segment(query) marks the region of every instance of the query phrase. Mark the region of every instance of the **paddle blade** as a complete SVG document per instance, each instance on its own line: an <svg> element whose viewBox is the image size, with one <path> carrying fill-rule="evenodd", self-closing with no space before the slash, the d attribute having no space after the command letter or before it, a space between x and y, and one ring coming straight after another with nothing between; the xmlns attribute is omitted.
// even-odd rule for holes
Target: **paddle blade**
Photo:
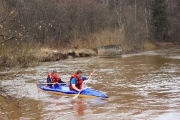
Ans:
<svg viewBox="0 0 180 120"><path fill-rule="evenodd" d="M80 92L72 98L73 99L77 99L79 95Z"/></svg>

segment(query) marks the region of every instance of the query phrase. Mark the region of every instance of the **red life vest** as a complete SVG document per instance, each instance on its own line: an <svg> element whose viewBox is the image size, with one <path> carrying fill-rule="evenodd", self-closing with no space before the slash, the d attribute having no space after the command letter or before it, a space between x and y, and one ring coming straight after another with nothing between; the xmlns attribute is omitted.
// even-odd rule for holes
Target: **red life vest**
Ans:
<svg viewBox="0 0 180 120"><path fill-rule="evenodd" d="M51 71L48 76L51 78L51 82L56 83L54 82L59 82L60 80L60 75L59 74L55 77L52 73Z"/></svg>
<svg viewBox="0 0 180 120"><path fill-rule="evenodd" d="M82 89L82 85L83 81L81 77L81 79L78 78L76 73L75 72L73 76L71 76L70 81L70 87L69 85L70 90L74 90L71 83L72 79L75 78L76 80L76 84L75 85L78 89Z"/></svg>
<svg viewBox="0 0 180 120"><path fill-rule="evenodd" d="M54 78L56 78L56 82L60 82L61 78L60 80L60 74L56 74L58 75Z"/></svg>

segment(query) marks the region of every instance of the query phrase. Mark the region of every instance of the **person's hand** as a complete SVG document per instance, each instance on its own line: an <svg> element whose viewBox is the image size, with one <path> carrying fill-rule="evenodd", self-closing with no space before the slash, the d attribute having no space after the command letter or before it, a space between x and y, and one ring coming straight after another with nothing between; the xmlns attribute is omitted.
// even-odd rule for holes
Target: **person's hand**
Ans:
<svg viewBox="0 0 180 120"><path fill-rule="evenodd" d="M78 92L82 92L82 89L78 89Z"/></svg>
<svg viewBox="0 0 180 120"><path fill-rule="evenodd" d="M67 85L70 84L70 81L67 81L66 83Z"/></svg>
<svg viewBox="0 0 180 120"><path fill-rule="evenodd" d="M89 75L91 76L95 73L94 72Z"/></svg>
<svg viewBox="0 0 180 120"><path fill-rule="evenodd" d="M84 87L82 88L86 88L87 87L86 84L81 85Z"/></svg>

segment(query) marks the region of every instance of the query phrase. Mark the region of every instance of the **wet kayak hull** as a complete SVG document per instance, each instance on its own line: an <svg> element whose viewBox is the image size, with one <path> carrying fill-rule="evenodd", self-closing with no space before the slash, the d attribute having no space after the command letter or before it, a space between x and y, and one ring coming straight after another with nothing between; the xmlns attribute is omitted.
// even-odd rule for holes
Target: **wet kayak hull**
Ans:
<svg viewBox="0 0 180 120"><path fill-rule="evenodd" d="M37 85L38 89L44 92L47 92L60 95L71 96L75 96L75 95L79 93L77 91L71 91L69 90L69 86L64 85L60 85L55 87L46 87L46 85ZM84 89L81 93L82 94L79 94L79 97L84 98L95 98L100 97L104 99L108 99L108 96L105 94L97 90L91 89L92 88L88 88Z"/></svg>

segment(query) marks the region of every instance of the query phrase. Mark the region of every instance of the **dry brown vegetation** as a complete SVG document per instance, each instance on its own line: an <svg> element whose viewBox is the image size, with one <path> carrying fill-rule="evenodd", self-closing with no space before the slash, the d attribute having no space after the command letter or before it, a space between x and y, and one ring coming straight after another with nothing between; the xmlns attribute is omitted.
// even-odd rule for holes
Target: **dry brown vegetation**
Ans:
<svg viewBox="0 0 180 120"><path fill-rule="evenodd" d="M166 42L179 43L179 28L180 24L179 19L180 14L177 12L180 8L180 3L178 0L166 1L167 7L167 14L169 25L168 32L167 30L165 36L160 36L164 39L155 39L152 24L152 20L153 6L152 2L157 0L82 0L52 0L50 3L49 0L26 0L22 1L16 0L0 0L0 66L7 67L19 65L22 67L26 67L37 64L37 62L41 56L45 56L49 55L48 50L52 50L55 49L60 51L77 48L90 48L96 50L98 46L109 45L123 45L123 53L136 52L146 49L154 49L159 42Z"/></svg>

